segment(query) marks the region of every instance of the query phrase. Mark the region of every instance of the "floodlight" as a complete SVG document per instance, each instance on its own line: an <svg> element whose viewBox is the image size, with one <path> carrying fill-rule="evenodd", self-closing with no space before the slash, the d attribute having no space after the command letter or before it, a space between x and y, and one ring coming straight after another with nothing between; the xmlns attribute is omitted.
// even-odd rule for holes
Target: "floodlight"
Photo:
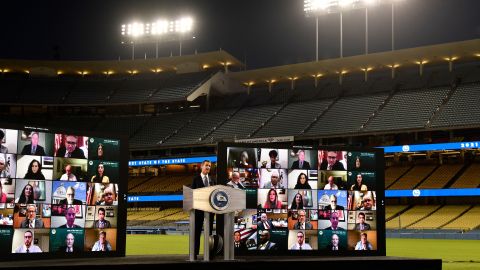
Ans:
<svg viewBox="0 0 480 270"><path fill-rule="evenodd" d="M142 23L133 23L130 29L130 24L129 26L130 30L129 28L128 34L134 37L138 37L143 35L144 33L144 24Z"/></svg>
<svg viewBox="0 0 480 270"><path fill-rule="evenodd" d="M184 33L189 32L191 31L193 26L193 22L192 18L188 17L185 17L175 21L175 32L180 33Z"/></svg>
<svg viewBox="0 0 480 270"><path fill-rule="evenodd" d="M153 23L152 24L152 35L162 35L167 33L168 31L168 27L169 23L168 21L163 19L160 19Z"/></svg>

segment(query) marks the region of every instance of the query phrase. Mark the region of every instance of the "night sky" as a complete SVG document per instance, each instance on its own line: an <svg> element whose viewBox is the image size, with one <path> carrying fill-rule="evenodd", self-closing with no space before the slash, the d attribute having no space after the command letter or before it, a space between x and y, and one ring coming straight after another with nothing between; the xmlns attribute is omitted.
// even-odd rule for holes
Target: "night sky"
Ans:
<svg viewBox="0 0 480 270"><path fill-rule="evenodd" d="M182 15L191 15L196 22L194 34L197 38L183 43L183 54L191 54L195 51L206 52L221 49L228 51L241 61L246 61L248 69L311 61L315 59L315 18L305 18L302 0L203 0L111 1L12 1L0 9L3 35L0 45L0 58L22 59L103 60L131 59L131 47L121 44L120 25L136 20L146 22L161 17L174 19ZM401 0L395 6L395 45L397 49L480 38L480 1L470 0ZM391 50L391 6L387 4L369 8L369 52L377 52ZM365 10L355 10L343 13L344 56L364 54ZM339 57L339 14L331 14L319 17L319 51L320 59ZM155 58L155 45L136 45L136 58ZM178 55L178 43L173 42L160 45L160 56Z"/></svg>

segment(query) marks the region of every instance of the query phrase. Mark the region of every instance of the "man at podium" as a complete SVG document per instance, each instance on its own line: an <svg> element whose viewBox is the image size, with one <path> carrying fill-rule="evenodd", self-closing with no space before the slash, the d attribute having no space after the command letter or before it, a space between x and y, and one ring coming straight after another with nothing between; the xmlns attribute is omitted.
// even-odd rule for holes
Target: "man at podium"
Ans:
<svg viewBox="0 0 480 270"><path fill-rule="evenodd" d="M204 160L201 165L201 173L197 175L193 178L192 189L201 188L211 186L216 184L214 180L208 175L210 171L211 167L211 162L208 160ZM200 239L202 228L204 221L204 212L199 210L195 210L195 260L199 253L200 245ZM213 231L213 223L214 215L212 212L210 215L210 233L214 232Z"/></svg>

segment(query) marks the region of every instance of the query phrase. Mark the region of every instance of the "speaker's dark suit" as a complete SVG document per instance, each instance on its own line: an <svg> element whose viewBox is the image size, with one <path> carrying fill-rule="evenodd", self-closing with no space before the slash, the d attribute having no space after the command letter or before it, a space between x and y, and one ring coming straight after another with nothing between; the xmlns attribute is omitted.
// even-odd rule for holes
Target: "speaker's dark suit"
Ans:
<svg viewBox="0 0 480 270"><path fill-rule="evenodd" d="M195 255L199 255L200 243L200 238L203 225L204 221L204 212L199 210L195 210ZM192 185L192 189L202 188L205 187L203 180L200 174L197 174L193 179ZM210 234L212 234L213 230L213 228L214 214L210 214ZM215 180L209 175L208 177L209 179L209 185L212 186L216 184ZM219 229L217 225L217 227L217 232Z"/></svg>
<svg viewBox="0 0 480 270"><path fill-rule="evenodd" d="M75 205L82 205L82 201L77 199L74 199L72 204ZM59 203L60 204L68 204L68 200L65 198L66 199L62 199Z"/></svg>
<svg viewBox="0 0 480 270"><path fill-rule="evenodd" d="M60 248L57 250L57 254L58 253L62 254L60 253L76 254L81 252L83 251L75 246L73 246L72 251L73 252L67 252L67 246L63 245L65 246L58 247Z"/></svg>
<svg viewBox="0 0 480 270"><path fill-rule="evenodd" d="M245 242L240 241L239 243L235 243L234 241L234 248L235 252L241 252L239 253L247 251L248 249Z"/></svg>
<svg viewBox="0 0 480 270"><path fill-rule="evenodd" d="M338 161L336 161L332 167L332 170L345 170L345 169L342 163ZM328 166L328 162L327 161L323 161L320 166L320 170L327 170Z"/></svg>
<svg viewBox="0 0 480 270"><path fill-rule="evenodd" d="M44 228L44 224L42 220L37 218L35 218L35 228ZM20 225L21 228L29 228L29 221L30 220L26 219L22 221Z"/></svg>
<svg viewBox="0 0 480 270"><path fill-rule="evenodd" d="M324 210L335 211L333 210L332 210L331 205L327 205L323 210ZM344 210L344 207L340 205L337 205L335 210Z"/></svg>
<svg viewBox="0 0 480 270"><path fill-rule="evenodd" d="M326 247L326 250L333 251L333 246L332 244L328 244ZM346 249L343 248L345 247L340 246L336 247L339 249L336 249L341 251Z"/></svg>
<svg viewBox="0 0 480 270"><path fill-rule="evenodd" d="M77 158L84 159L86 158L83 151L81 149L77 148L71 153L71 158ZM61 146L57 151L56 157L65 157L66 151L66 150L65 146Z"/></svg>
<svg viewBox="0 0 480 270"><path fill-rule="evenodd" d="M310 169L310 165L308 161L303 161L303 164L301 168L299 165L299 160L297 160L293 162L292 165L291 169Z"/></svg>
<svg viewBox="0 0 480 270"><path fill-rule="evenodd" d="M257 225L257 229L262 230L267 230L267 228L266 227L264 223L260 220ZM274 229L274 226L271 220L268 219L267 221L268 225L270 228L268 230L271 230Z"/></svg>
<svg viewBox="0 0 480 270"><path fill-rule="evenodd" d="M23 147L21 154L24 155L32 155L32 144L28 144ZM37 145L35 151L35 153L33 155L45 156L46 154L43 147L39 145Z"/></svg>

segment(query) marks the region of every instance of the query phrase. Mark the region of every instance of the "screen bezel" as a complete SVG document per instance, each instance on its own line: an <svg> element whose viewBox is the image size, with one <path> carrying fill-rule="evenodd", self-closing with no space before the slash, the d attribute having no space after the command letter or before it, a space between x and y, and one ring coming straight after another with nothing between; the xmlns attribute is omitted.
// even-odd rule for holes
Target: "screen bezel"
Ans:
<svg viewBox="0 0 480 270"><path fill-rule="evenodd" d="M55 134L73 134L104 139L119 140L119 172L118 185L118 197L117 218L116 250L107 252L99 252L85 251L77 253L66 254L60 254L55 252L29 253L10 253L0 254L0 259L4 260L33 259L57 259L97 257L124 257L126 252L126 248L127 202L127 197L128 159L129 155L128 148L128 137L122 134L90 131L81 131L69 129L60 129L57 127L33 126L0 122L0 128L19 130L27 130ZM2 227L15 230L13 227ZM84 183L89 183L88 180Z"/></svg>
<svg viewBox="0 0 480 270"><path fill-rule="evenodd" d="M281 143L245 143L219 142L217 148L217 183L224 185L228 182L227 167L227 151L229 147L246 148L268 148L291 149L320 150L345 151L356 152L370 152L375 153L376 173L376 198L377 240L377 249L364 251L352 250L339 250L334 252L323 250L305 250L301 251L295 250L277 250L273 251L269 250L251 250L239 253L235 253L235 255L246 256L338 256L386 256L385 212L385 190L384 183L385 174L384 151L380 148L370 148L342 146L327 146L297 145L293 142Z"/></svg>

